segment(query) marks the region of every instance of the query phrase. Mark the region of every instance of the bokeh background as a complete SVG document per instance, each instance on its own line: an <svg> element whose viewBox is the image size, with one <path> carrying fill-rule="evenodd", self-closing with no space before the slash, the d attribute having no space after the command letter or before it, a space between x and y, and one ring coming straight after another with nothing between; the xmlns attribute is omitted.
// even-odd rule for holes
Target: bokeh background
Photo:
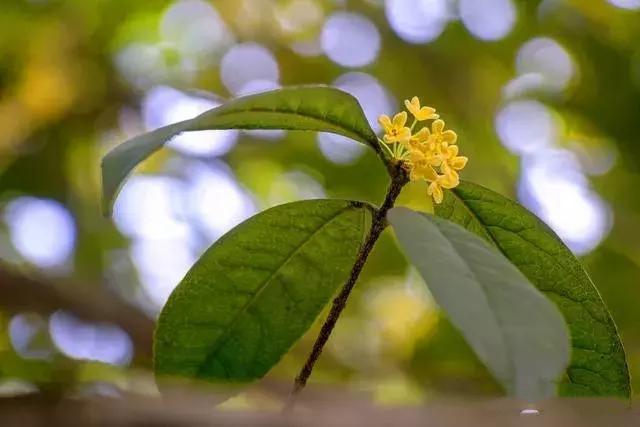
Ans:
<svg viewBox="0 0 640 427"><path fill-rule="evenodd" d="M265 208L293 200L328 197L380 201L387 183L386 173L370 150L336 135L277 131L205 131L180 135L137 169L120 194L112 219L101 217L99 159L112 147L137 134L199 114L226 99L288 85L318 83L336 86L357 96L375 130L377 114L397 112L403 99L416 95L435 108L458 134L462 152L471 159L462 176L517 199L547 222L584 262L618 324L627 351L636 390L640 390L640 177L639 173L640 82L640 0L228 0L3 0L0 4L0 258L4 266L39 279L28 286L19 279L0 282L0 395L40 390L65 394L157 393L150 371L149 334L153 319L176 284L202 252L232 226ZM499 395L499 389L434 304L420 278L408 266L388 232L379 243L312 378L312 383L367 392L378 402L410 404L434 398ZM318 330L317 324L268 376L266 383L290 383L303 362ZM400 202L429 210L424 184L410 184ZM237 399L254 404L257 398L243 394Z"/></svg>

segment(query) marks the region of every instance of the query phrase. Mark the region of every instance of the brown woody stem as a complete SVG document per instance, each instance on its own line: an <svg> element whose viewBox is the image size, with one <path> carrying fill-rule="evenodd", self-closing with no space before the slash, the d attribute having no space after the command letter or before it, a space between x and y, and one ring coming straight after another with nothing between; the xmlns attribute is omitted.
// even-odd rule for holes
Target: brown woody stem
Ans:
<svg viewBox="0 0 640 427"><path fill-rule="evenodd" d="M393 206L403 187L408 181L408 175L401 163L387 164L392 179L386 195L382 205L376 212L373 218L369 232L361 248L357 258L353 266L349 277L339 294L334 300L330 311L313 346L312 350L305 363L295 380L292 397L304 388L312 372L314 366L321 354L344 308L370 253L379 237L387 225L386 214ZM293 400L289 401L290 406Z"/></svg>

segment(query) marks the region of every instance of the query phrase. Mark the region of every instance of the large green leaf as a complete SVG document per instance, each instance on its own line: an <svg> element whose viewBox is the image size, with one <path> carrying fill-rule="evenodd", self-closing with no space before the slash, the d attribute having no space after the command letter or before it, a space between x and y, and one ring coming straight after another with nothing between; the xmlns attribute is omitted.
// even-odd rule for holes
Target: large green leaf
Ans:
<svg viewBox="0 0 640 427"><path fill-rule="evenodd" d="M572 338L572 359L560 391L561 396L615 396L630 397L630 379L624 352L615 324L597 290L578 260L553 232L539 219L520 205L494 192L475 184L463 182L456 189L446 192L444 202L434 210L437 215L462 225L494 245L540 290L558 306L569 326Z"/></svg>
<svg viewBox="0 0 640 427"><path fill-rule="evenodd" d="M158 376L175 376L227 383L250 381L262 377L307 330L341 284L346 280L360 248L369 216L367 207L363 203L337 200L311 200L282 205L265 211L244 222L229 232L208 249L173 292L160 315L155 335L154 368Z"/></svg>
<svg viewBox="0 0 640 427"><path fill-rule="evenodd" d="M182 132L219 129L279 129L329 132L342 135L377 148L377 137L370 127L358 101L348 93L333 88L321 86L302 86L285 88L235 99L202 114L193 119L177 123L134 137L115 148L106 155L102 162L103 207L105 214L110 214L113 202L122 184L134 167L164 145L169 140Z"/></svg>
<svg viewBox="0 0 640 427"><path fill-rule="evenodd" d="M568 363L570 355L569 333L558 309L539 292L513 264L481 238L452 222L405 208L393 208L388 215L401 247L425 280L436 301L447 313L453 324L457 327L478 356L510 395L529 400L537 400L554 396L559 379Z"/></svg>

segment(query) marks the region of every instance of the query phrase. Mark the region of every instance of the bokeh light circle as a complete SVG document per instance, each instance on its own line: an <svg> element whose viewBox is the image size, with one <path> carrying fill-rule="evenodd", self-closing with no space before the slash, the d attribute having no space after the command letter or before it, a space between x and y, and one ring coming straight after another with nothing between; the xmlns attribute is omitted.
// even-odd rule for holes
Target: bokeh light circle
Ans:
<svg viewBox="0 0 640 427"><path fill-rule="evenodd" d="M9 229L11 241L18 252L28 261L42 268L51 268L61 266L66 263L72 254L75 246L76 234L75 222L69 211L61 204L53 200L30 197L21 197L13 200L7 205L4 217Z"/></svg>
<svg viewBox="0 0 640 427"><path fill-rule="evenodd" d="M220 66L220 72L222 81L225 86L231 93L236 94L246 85L253 80L266 80L278 83L279 79L279 69L278 64L274 56L267 48L260 44L251 42L236 45L229 50L222 58Z"/></svg>
<svg viewBox="0 0 640 427"><path fill-rule="evenodd" d="M127 365L131 360L133 353L133 344L128 334L116 325L106 324L93 324L78 319L75 315L62 311L57 311L50 316L49 323L49 330L52 340L61 352L74 359L93 360L115 365Z"/></svg>
<svg viewBox="0 0 640 427"><path fill-rule="evenodd" d="M487 41L492 41L501 39L508 35L515 24L516 18L516 8L511 0L459 0L459 11L461 20L467 28L476 38Z"/></svg>
<svg viewBox="0 0 640 427"><path fill-rule="evenodd" d="M563 149L547 148L523 157L522 174L519 186L519 197L522 203L535 213L552 228L574 253L582 255L592 251L604 239L611 229L612 221L611 209L603 199L590 188L588 179L584 176L578 160L573 153Z"/></svg>
<svg viewBox="0 0 640 427"><path fill-rule="evenodd" d="M575 67L571 57L567 50L554 40L546 37L539 37L530 40L523 45L517 53L516 62L516 68L519 74L524 75L537 75L541 76L541 84L545 87L555 91L565 90L575 73Z"/></svg>
<svg viewBox="0 0 640 427"><path fill-rule="evenodd" d="M333 61L342 66L355 68L364 66L373 62L376 58L380 49L381 38L378 29L369 19L357 14L346 12L337 12L329 17L325 23L321 32L320 43L325 54Z"/></svg>
<svg viewBox="0 0 640 427"><path fill-rule="evenodd" d="M385 10L387 19L394 32L402 39L410 43L426 43L437 39L444 30L452 15L448 8L448 4L447 0L387 0L385 3Z"/></svg>
<svg viewBox="0 0 640 427"><path fill-rule="evenodd" d="M551 145L557 137L558 130L553 115L546 106L537 101L527 100L510 102L496 114L495 124L498 135L503 145L515 154L527 154Z"/></svg>
<svg viewBox="0 0 640 427"><path fill-rule="evenodd" d="M640 0L607 0L609 3L617 7L624 9L631 10L635 10L640 9Z"/></svg>

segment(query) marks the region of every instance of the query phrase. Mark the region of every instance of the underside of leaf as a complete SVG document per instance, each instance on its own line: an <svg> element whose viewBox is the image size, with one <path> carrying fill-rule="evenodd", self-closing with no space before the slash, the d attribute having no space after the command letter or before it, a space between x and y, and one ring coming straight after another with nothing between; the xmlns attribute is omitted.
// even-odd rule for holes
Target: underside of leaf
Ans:
<svg viewBox="0 0 640 427"><path fill-rule="evenodd" d="M435 208L436 215L457 223L480 236L500 250L536 287L558 306L569 326L572 340L572 359L560 390L562 396L617 396L629 398L631 394L629 372L623 347L614 322L596 288L580 263L554 232L539 219L520 205L494 192L476 184L463 182L456 189L446 192L444 202Z"/></svg>

